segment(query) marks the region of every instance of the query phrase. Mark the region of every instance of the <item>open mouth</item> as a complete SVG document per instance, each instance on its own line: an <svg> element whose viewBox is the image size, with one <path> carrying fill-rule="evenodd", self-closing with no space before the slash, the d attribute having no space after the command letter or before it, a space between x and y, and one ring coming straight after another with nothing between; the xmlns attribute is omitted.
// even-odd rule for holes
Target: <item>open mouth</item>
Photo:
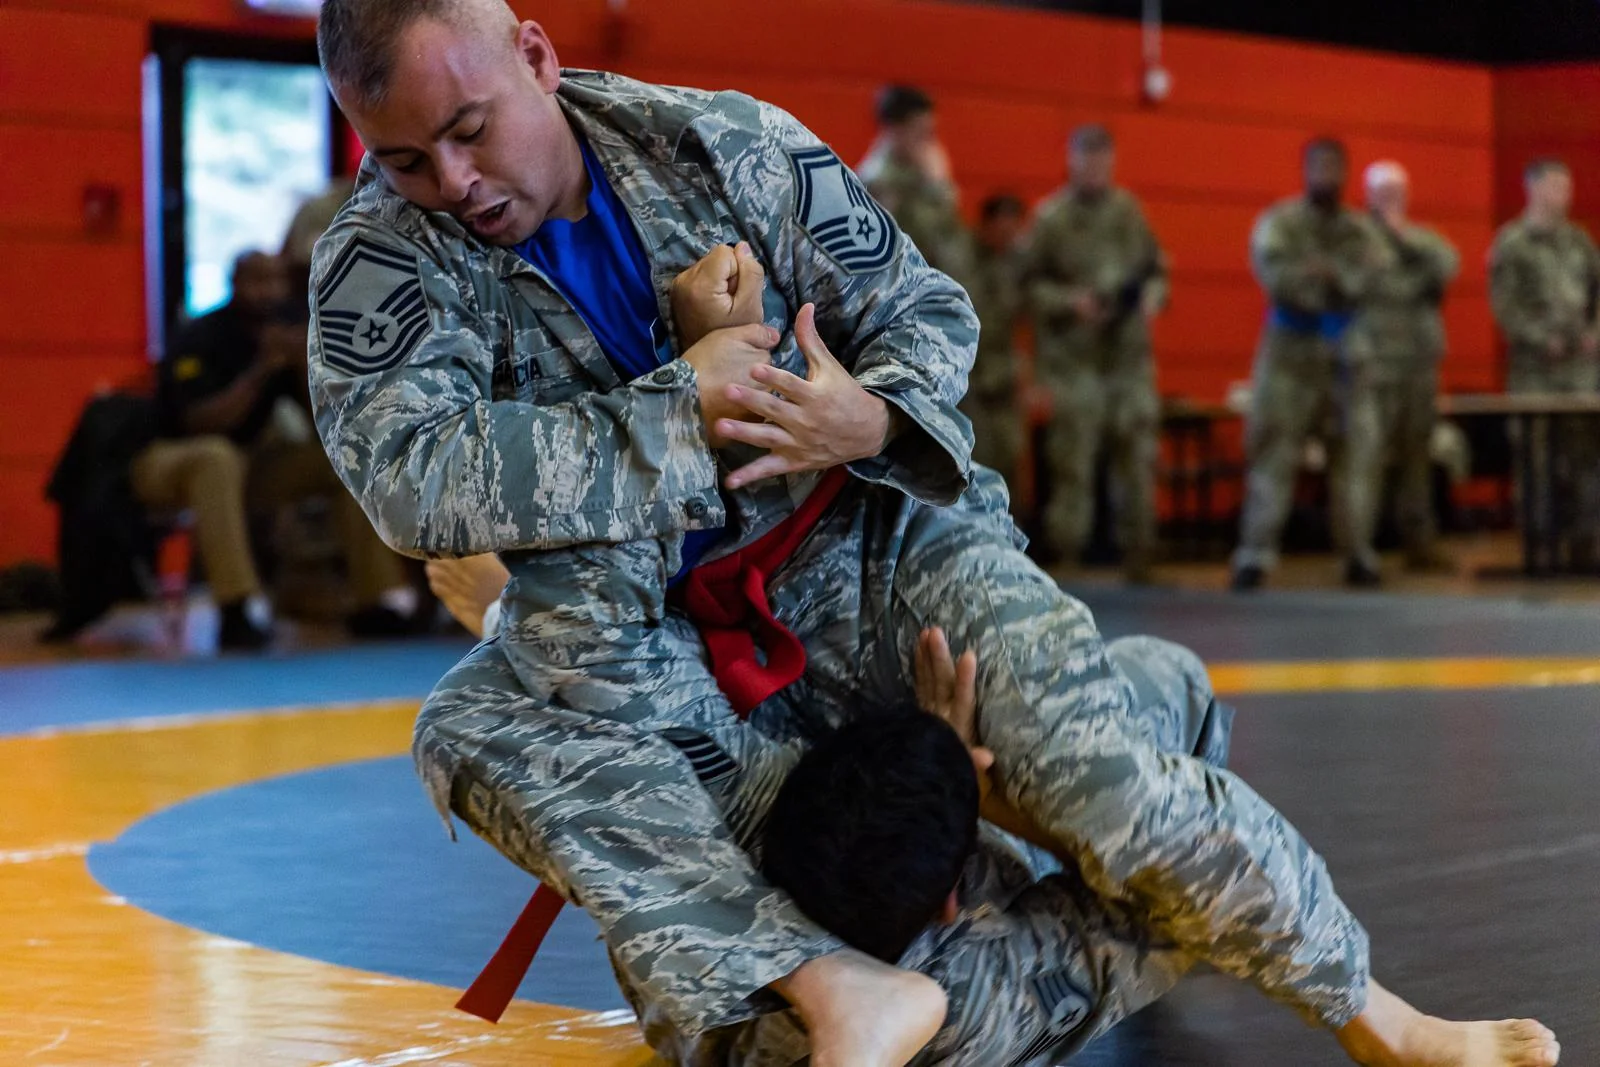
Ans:
<svg viewBox="0 0 1600 1067"><path fill-rule="evenodd" d="M503 202L495 207L472 216L468 221L468 226L475 232L481 236L489 236L497 232L504 221L508 211L509 203Z"/></svg>

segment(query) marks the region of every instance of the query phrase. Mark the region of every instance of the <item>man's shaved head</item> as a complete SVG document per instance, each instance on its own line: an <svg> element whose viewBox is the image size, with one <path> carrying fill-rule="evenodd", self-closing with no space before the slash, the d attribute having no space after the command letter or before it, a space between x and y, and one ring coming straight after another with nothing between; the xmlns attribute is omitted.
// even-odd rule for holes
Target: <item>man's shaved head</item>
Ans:
<svg viewBox="0 0 1600 1067"><path fill-rule="evenodd" d="M448 212L487 244L513 245L527 239L552 215L572 220L584 214L588 181L580 144L557 99L563 77L554 47L538 23L518 20L504 0L326 0L317 32L323 69L336 99L390 189L427 212Z"/></svg>
<svg viewBox="0 0 1600 1067"><path fill-rule="evenodd" d="M518 19L504 0L325 0L319 17L317 37L321 66L336 95L366 107L382 103L391 86L396 60L396 51L406 30L421 19L440 22L480 38L485 47L514 47Z"/></svg>

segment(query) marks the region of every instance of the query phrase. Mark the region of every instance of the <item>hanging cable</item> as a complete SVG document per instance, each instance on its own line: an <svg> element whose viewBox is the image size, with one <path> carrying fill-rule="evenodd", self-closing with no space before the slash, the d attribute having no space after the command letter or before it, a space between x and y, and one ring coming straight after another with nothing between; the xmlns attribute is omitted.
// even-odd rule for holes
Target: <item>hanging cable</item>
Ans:
<svg viewBox="0 0 1600 1067"><path fill-rule="evenodd" d="M1171 90L1172 80L1170 73L1163 64L1163 21L1161 0L1144 0L1142 24L1143 50L1143 68L1142 90L1145 100L1150 103L1158 103L1166 99Z"/></svg>

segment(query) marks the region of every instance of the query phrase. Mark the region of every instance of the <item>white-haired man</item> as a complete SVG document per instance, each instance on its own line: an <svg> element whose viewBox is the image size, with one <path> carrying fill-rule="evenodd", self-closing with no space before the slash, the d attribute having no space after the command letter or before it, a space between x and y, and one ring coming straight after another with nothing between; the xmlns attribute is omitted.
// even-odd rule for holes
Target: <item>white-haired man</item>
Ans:
<svg viewBox="0 0 1600 1067"><path fill-rule="evenodd" d="M1358 478L1372 490L1362 496L1363 509L1349 517L1352 542L1370 546L1377 521L1385 466L1392 461L1399 469L1397 513L1409 570L1445 570L1451 565L1436 543L1437 527L1431 497L1430 441L1435 423L1440 361L1447 347L1441 308L1446 289L1459 270L1459 255L1452 243L1437 231L1413 222L1408 216L1411 183L1406 168L1394 161L1372 163L1365 173L1366 202L1376 226L1395 253L1389 269L1381 272L1368 294L1355 328L1363 332L1372 363L1367 383L1373 393L1376 418L1365 427L1379 436L1373 447L1352 449L1352 453L1367 457L1372 468Z"/></svg>

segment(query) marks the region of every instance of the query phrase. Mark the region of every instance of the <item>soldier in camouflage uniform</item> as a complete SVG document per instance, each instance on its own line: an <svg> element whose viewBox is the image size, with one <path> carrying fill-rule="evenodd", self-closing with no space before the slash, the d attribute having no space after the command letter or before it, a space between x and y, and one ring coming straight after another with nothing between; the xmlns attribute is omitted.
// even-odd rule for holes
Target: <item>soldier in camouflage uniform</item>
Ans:
<svg viewBox="0 0 1600 1067"><path fill-rule="evenodd" d="M1307 195L1280 203L1260 218L1251 237L1252 264L1271 305L1253 373L1253 400L1247 427L1248 472L1240 542L1233 559L1233 589L1243 592L1257 588L1276 565L1282 529L1288 515L1302 451L1307 438L1316 434L1332 445L1336 460L1329 478L1330 499L1346 560L1346 581L1353 585L1375 585L1380 579L1375 551L1352 540L1350 516L1365 515L1375 507L1377 489L1364 474L1376 468L1374 457L1358 450L1376 448L1379 438L1370 362L1350 324L1378 278L1392 264L1393 254L1368 218L1341 205L1348 168L1346 149L1337 141L1317 140L1305 149Z"/></svg>
<svg viewBox="0 0 1600 1067"><path fill-rule="evenodd" d="M1448 569L1449 561L1439 550L1432 497L1431 450L1439 384L1439 367L1446 345L1441 306L1446 289L1459 270L1459 256L1453 245L1437 231L1410 221L1406 214L1410 187L1407 172L1396 162L1379 162L1367 169L1365 185L1374 223L1394 253L1392 268L1378 276L1353 327L1362 337L1361 347L1370 353L1372 386L1377 410L1378 444L1351 449L1370 458L1374 466L1360 476L1374 487L1382 487L1386 464L1392 460L1399 472L1397 510L1408 567L1414 570ZM1352 543L1369 546L1373 541L1380 497L1373 492L1367 512L1350 516Z"/></svg>
<svg viewBox="0 0 1600 1067"><path fill-rule="evenodd" d="M1011 484L1022 447L1025 418L1017 394L1018 357L1015 345L1017 321L1022 309L1024 255L1020 242L1025 216L1024 204L1015 196L999 195L987 199L981 209L981 221L969 291L980 325L978 349L967 394L959 408L973 422L974 462L997 471Z"/></svg>
<svg viewBox="0 0 1600 1067"><path fill-rule="evenodd" d="M1152 319L1166 304L1168 288L1164 256L1134 196L1112 185L1115 145L1104 126L1085 126L1071 138L1071 185L1042 204L1029 242L1028 295L1035 323L1037 381L1051 391L1054 409L1043 457L1051 485L1043 522L1049 550L1070 565L1078 562L1092 529L1096 464L1103 453L1109 465L1120 545L1129 581L1148 582L1156 540L1155 480L1159 446L1160 416L1149 327Z"/></svg>
<svg viewBox="0 0 1600 1067"><path fill-rule="evenodd" d="M1491 306L1508 343L1507 390L1512 393L1593 394L1600 386L1600 255L1589 233L1569 219L1573 186L1571 172L1559 161L1539 160L1527 167L1528 205L1523 216L1506 224L1497 235L1490 256ZM1540 477L1560 499L1572 500L1586 532L1573 545L1585 564L1600 562L1592 537L1600 525L1600 452L1587 423L1559 419L1551 431L1561 435L1556 447L1561 466L1550 478ZM1535 507L1540 522L1550 509ZM1535 492L1536 486L1522 486L1521 492Z"/></svg>
<svg viewBox="0 0 1600 1067"><path fill-rule="evenodd" d="M950 998L946 1021L915 1065L1054 1064L1170 989L1193 961L1147 928L1143 916L1124 905L1097 897L1047 850L986 825L960 883L961 917L922 933L901 958L899 966L934 976ZM728 826L736 844L759 863L766 814L807 741L793 731L815 713L804 706L779 707L790 702L786 693L763 707L751 724L728 727L715 723L659 728L663 753L684 752ZM1131 683L1136 709L1131 721L1161 752L1221 768L1226 761L1232 711L1215 703L1204 668L1193 654L1167 642L1141 636L1109 643L1106 657ZM681 1030L664 1006L619 963L615 971L651 1045L667 1062L693 1067L784 1067L805 1062L810 1042L794 1011L781 1011L698 1035ZM453 672L449 681L486 716L527 716L535 710L501 657L486 645ZM633 753L627 745L583 738L565 749L586 768ZM927 707L958 720L960 714L924 698ZM457 803L465 813L475 810L470 789Z"/></svg>
<svg viewBox="0 0 1600 1067"><path fill-rule="evenodd" d="M661 731L737 732L692 626L663 600L694 532L722 528L717 554L751 542L791 514L827 469L846 465L852 481L766 590L776 617L805 645L809 665L780 706L755 708L753 724L779 715L795 737L830 727L862 707L904 702L920 630L939 624L986 663L977 689L1007 797L1073 852L1094 892L1141 908L1176 943L1335 1028L1360 1015L1368 993L1365 935L1333 893L1323 865L1280 816L1240 782L1216 783L1199 762L1168 759L1131 723L1132 685L1108 660L1089 613L1022 557L999 479L969 466L970 428L956 410L976 341L976 322L961 290L925 264L837 158L786 113L739 94L660 88L605 74L562 72L544 32L494 0L330 0L318 26L324 64L339 101L371 150L360 189L317 249L311 371L319 428L334 462L387 541L421 556L500 552L510 571L501 633L443 681L419 716L414 752L434 801L594 917L625 975L687 1035L750 1020L792 1001L807 1021L815 1065L905 1063L943 1019L944 995L919 975L864 968L760 878L701 778L713 777ZM628 380L563 293L516 251L548 219L582 218L593 186L587 156L644 247L656 305L657 369ZM762 326L685 335L672 313L672 283L710 253L737 241L766 268Z"/></svg>
<svg viewBox="0 0 1600 1067"><path fill-rule="evenodd" d="M959 199L947 152L936 136L934 103L927 94L913 86L891 85L881 91L877 100L878 139L856 169L861 180L875 199L890 212L903 232L936 270L946 273L964 285L970 284L974 263L973 243L959 213Z"/></svg>

